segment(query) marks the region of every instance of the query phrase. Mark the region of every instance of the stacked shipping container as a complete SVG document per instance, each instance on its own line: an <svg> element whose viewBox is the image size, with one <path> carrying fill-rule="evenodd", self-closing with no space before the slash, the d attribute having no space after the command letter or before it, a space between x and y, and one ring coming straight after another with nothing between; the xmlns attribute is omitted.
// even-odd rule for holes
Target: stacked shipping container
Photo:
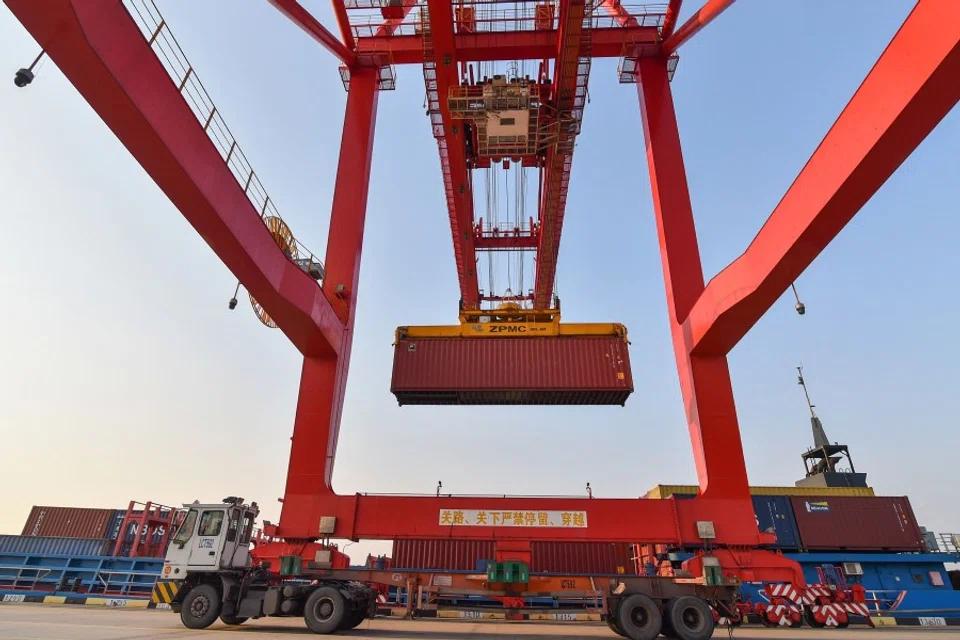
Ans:
<svg viewBox="0 0 960 640"><path fill-rule="evenodd" d="M114 510L106 509L42 506L34 506L31 511L23 528L22 535L30 536L84 538L105 538L107 530L112 521Z"/></svg>
<svg viewBox="0 0 960 640"><path fill-rule="evenodd" d="M908 499L904 497L877 497L850 495L836 495L839 491L826 495L809 495L804 487L798 496L756 494L752 498L759 530L776 534L778 540L770 547L781 551L914 552L923 551L923 538ZM632 545L588 542L532 542L530 570L536 573L601 574L635 573ZM393 566L400 568L463 571L482 571L484 561L494 559L495 541L432 540L397 540L394 547ZM690 499L692 495L669 491L677 499ZM874 491L854 488L854 492ZM778 488L787 493L793 488Z"/></svg>

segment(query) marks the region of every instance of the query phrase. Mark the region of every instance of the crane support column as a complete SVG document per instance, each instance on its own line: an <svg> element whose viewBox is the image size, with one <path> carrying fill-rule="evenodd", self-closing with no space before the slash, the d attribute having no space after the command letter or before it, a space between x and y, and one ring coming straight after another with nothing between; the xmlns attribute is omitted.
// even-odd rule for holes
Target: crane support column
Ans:
<svg viewBox="0 0 960 640"><path fill-rule="evenodd" d="M638 88L663 268L674 349L702 497L745 500L749 498L748 482L726 356L692 357L689 337L683 332L683 322L705 288L693 215L665 59L641 58L638 65L639 77Z"/></svg>
<svg viewBox="0 0 960 640"><path fill-rule="evenodd" d="M317 498L333 497L332 476L352 343L366 209L373 148L378 94L378 71L373 68L353 68L351 75L330 224L325 265L324 291L342 322L343 337L339 354L304 359L283 510L281 516L281 529L287 538L316 536L315 509L312 504Z"/></svg>

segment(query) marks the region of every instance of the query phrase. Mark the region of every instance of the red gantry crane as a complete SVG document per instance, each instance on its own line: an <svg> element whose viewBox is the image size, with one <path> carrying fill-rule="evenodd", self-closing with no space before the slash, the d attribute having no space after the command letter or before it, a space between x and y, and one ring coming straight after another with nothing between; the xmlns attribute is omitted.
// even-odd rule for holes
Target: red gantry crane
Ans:
<svg viewBox="0 0 960 640"><path fill-rule="evenodd" d="M269 0L337 58L348 94L326 255L322 263L293 237L151 0L3 0L19 20L248 291L263 322L279 327L304 357L281 522L265 530L275 541L255 549L261 571L297 563L298 574L336 585L351 580L522 597L532 592L603 596L610 627L631 638L655 637L663 628L684 637L705 637L685 626L704 600L729 617L730 589L741 580L773 583L769 622L797 623L805 583L799 565L761 547L771 536L756 529L726 355L960 99L960 4L954 0L920 0L743 255L705 284L670 86L679 47L732 4L732 0L711 0L678 26L681 1L632 7L615 0L333 0L339 39L295 0ZM395 88L395 65L422 65L431 130L437 142L459 283L461 327L400 328L396 359L427 338L461 340L490 326L540 331L537 349L523 366L532 367L564 339L603 336L626 342L621 325L561 325L554 293L567 192L593 58L620 58L620 82L635 84L641 111L673 342L700 487L696 500L659 500L562 497L337 495L331 483L351 349L379 92ZM662 544L706 549L685 564L689 583L625 576L606 582L591 577L505 576L529 563L532 542ZM494 572L485 576L445 575L440 585L432 573L341 571L322 559L329 539L492 540ZM502 291L491 275L482 291L479 254L525 261L535 256L532 286ZM490 213L505 201L488 177L485 218L473 178L476 171L530 173L536 180L517 179L517 202L502 220ZM279 596L260 596L259 615L269 615L266 602L302 614L316 631L320 595L337 604L355 592L334 597L283 589ZM422 402L509 402L505 387L498 396ZM623 381L629 370L625 346L611 374ZM524 396L524 402L577 402L576 397ZM521 203L530 182L537 186L529 216ZM489 351L510 342L489 338L470 348ZM235 620L247 602L224 599ZM625 382L611 402L622 403L632 387ZM30 84L30 70L21 70L17 84ZM164 593L176 602L175 580Z"/></svg>

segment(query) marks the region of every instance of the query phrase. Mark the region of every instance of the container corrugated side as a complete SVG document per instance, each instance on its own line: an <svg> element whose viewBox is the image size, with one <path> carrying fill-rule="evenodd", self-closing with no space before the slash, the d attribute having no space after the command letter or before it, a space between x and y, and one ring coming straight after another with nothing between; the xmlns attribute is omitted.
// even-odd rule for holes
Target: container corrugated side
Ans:
<svg viewBox="0 0 960 640"><path fill-rule="evenodd" d="M90 539L103 537L113 512L111 509L103 509L49 506L34 506L31 511L23 528L22 535L52 537L86 538Z"/></svg>
<svg viewBox="0 0 960 640"><path fill-rule="evenodd" d="M440 540L418 539L399 539L394 541L392 564L394 569L424 569L458 571L477 571L480 560L493 560L495 556L494 542L482 540Z"/></svg>
<svg viewBox="0 0 960 640"><path fill-rule="evenodd" d="M13 535L0 535L0 554L65 555L77 556L81 555L92 556L109 555L112 545L105 539L93 539L58 537L19 536Z"/></svg>
<svg viewBox="0 0 960 640"><path fill-rule="evenodd" d="M908 498L904 497L842 497L820 496L793 496L791 501L800 536L802 549L809 550L904 551L923 551L923 538Z"/></svg>
<svg viewBox="0 0 960 640"><path fill-rule="evenodd" d="M825 496L874 497L874 488L866 487L798 487L750 486L750 494L756 496ZM656 485L645 494L643 498L654 499L661 499L668 498L674 495L696 495L698 491L697 485Z"/></svg>
<svg viewBox="0 0 960 640"><path fill-rule="evenodd" d="M112 512L106 528L104 532L104 538L111 540L116 540L118 537L120 532L121 526L127 511L126 509L115 509Z"/></svg>
<svg viewBox="0 0 960 640"><path fill-rule="evenodd" d="M752 499L757 520L758 529L762 532L771 532L777 536L776 542L770 546L775 549L784 550L797 550L801 544L790 498L785 496L754 495Z"/></svg>
<svg viewBox="0 0 960 640"><path fill-rule="evenodd" d="M627 344L619 337L541 337L537 338L435 338L406 339L396 342L391 388L400 404L607 404L622 405L634 389Z"/></svg>
<svg viewBox="0 0 960 640"><path fill-rule="evenodd" d="M579 575L628 574L635 574L632 545L624 543L535 541L531 543L531 571L542 573L559 573Z"/></svg>

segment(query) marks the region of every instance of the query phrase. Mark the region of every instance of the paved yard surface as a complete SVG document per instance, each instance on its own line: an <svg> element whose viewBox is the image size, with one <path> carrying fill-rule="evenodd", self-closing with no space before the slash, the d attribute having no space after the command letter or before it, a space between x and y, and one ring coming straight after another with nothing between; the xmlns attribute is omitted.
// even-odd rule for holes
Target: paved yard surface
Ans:
<svg viewBox="0 0 960 640"><path fill-rule="evenodd" d="M106 609L97 607L26 604L0 604L0 638L22 640L137 640L153 638L216 640L220 638L295 638L311 636L300 619L265 619L230 628L218 623L204 631L190 631L180 626L179 617L169 611ZM617 638L603 623L567 623L472 621L378 619L363 623L358 629L338 636L391 640L490 640L519 637L546 640L552 638ZM871 638L885 640L933 640L960 639L960 630L904 628L850 629L842 631L812 630L769 630L761 628L736 629L734 638L786 640L805 638L820 640L858 640ZM714 637L723 640L728 637L726 629L718 629Z"/></svg>

